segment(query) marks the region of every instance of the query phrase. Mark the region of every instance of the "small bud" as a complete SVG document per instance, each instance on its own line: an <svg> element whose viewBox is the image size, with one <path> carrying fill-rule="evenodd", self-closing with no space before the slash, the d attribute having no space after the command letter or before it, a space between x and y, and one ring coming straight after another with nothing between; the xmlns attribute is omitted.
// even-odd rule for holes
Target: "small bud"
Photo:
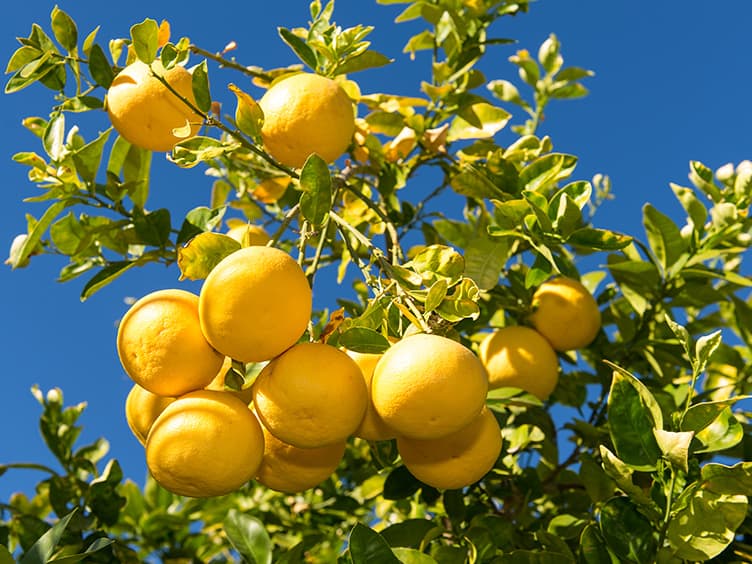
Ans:
<svg viewBox="0 0 752 564"><path fill-rule="evenodd" d="M47 392L46 399L47 403L52 404L62 404L62 391L58 388L52 388Z"/></svg>

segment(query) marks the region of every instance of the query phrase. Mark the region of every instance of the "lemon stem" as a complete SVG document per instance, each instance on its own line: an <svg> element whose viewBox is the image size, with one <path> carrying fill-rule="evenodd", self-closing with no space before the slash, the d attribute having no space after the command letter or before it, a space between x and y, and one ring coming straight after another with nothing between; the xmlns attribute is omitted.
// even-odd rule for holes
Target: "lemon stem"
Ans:
<svg viewBox="0 0 752 564"><path fill-rule="evenodd" d="M242 65L232 60L226 59L219 54L210 52L192 44L188 47L192 53L205 57L217 63L222 67L228 68L239 71L255 78L268 79L268 74L262 71L253 70L255 68Z"/></svg>
<svg viewBox="0 0 752 564"><path fill-rule="evenodd" d="M300 208L299 202L287 211L279 227L272 236L270 240L266 245L272 247L276 245L281 237L286 231L293 218L296 216Z"/></svg>

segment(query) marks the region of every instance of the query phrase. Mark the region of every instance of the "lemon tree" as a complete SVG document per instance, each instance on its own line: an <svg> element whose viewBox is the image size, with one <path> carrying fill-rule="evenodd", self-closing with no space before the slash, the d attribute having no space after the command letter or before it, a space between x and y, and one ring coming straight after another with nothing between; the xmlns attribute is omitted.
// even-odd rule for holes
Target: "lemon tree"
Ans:
<svg viewBox="0 0 752 564"><path fill-rule="evenodd" d="M749 271L751 167L749 160L715 169L691 160L687 181L670 184L680 214L643 205L640 233L621 233L599 222L598 207L613 195L608 176L579 177L576 156L561 151L539 126L560 100L583 98L592 71L565 64L562 45L553 33L540 45L517 49L499 34L536 5L525 0L379 0L376 4L407 4L399 19L421 27L405 44L405 55L427 62L428 79L412 92L366 91L357 77L391 62L370 39L370 25L338 26L333 2L311 1L302 16L308 27L277 29L291 53L288 66L263 68L263 53L250 65L172 34L169 23L143 19L124 38L80 37L74 18L56 6L47 25L36 24L7 64L7 95L31 88L53 92L52 111L34 108L23 123L39 140L13 156L40 191L41 214L27 214L27 228L10 245L9 267L32 269L51 255L65 258L58 280L79 285L83 301L110 283L125 289L132 269L168 265L175 272L175 285L143 296L122 314L115 351L136 387L123 401L122 420L143 444L150 475L140 484L126 477L104 438L81 446L83 404L66 406L60 389L32 390L42 409L39 430L57 465L3 462L0 474L32 469L46 473L34 491L0 502L0 563L66 561L449 563L746 562L752 553L752 441L749 402L752 385L752 313ZM152 153L165 153L177 176L196 166L207 174L203 201L192 209L153 206ZM486 63L503 49L516 72L506 77ZM96 129L78 119L83 111L103 125ZM201 287L198 295L179 287L188 279Z"/></svg>

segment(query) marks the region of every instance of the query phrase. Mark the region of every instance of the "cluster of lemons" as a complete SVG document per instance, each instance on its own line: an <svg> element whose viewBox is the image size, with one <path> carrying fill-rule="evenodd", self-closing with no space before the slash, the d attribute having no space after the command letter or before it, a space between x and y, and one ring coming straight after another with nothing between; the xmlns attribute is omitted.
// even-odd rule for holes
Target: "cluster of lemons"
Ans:
<svg viewBox="0 0 752 564"><path fill-rule="evenodd" d="M600 313L594 299L579 282L561 277L542 285L534 295L531 326L509 326L491 333L481 344L479 356L452 339L432 334L415 334L397 341L384 354L363 354L339 349L322 342L299 342L311 318L312 291L301 268L286 252L265 245L270 237L261 229L241 222L228 232L244 246L223 259L208 275L198 295L179 289L158 290L136 301L119 324L117 347L122 366L135 383L126 401L126 416L133 433L145 446L147 467L160 485L177 494L196 497L223 495L254 479L271 489L295 493L318 485L336 470L351 436L371 441L395 440L403 464L422 482L441 489L460 488L480 480L494 465L502 449L501 429L485 402L489 388L516 386L545 399L557 385L558 367L556 352L587 346L600 328ZM343 155L355 131L353 103L336 81L313 74L298 73L276 80L259 101L264 117L261 135L266 152L283 165L298 169L314 151L329 163ZM117 74L107 94L107 110L116 131L130 143L151 151L169 151L179 141L197 134L205 118L196 109L190 72L180 65L166 71L157 60L150 66L136 61ZM224 385L228 372L248 363L261 363L263 368L249 389L231 390ZM291 180L275 178L260 182L255 192L260 201L276 202Z"/></svg>

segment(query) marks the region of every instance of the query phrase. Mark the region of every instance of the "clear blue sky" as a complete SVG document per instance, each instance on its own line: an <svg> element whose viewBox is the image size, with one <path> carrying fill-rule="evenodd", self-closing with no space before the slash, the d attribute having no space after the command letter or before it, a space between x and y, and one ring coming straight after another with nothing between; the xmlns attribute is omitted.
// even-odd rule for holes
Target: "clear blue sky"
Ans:
<svg viewBox="0 0 752 564"><path fill-rule="evenodd" d="M586 82L592 93L586 99L552 105L540 133L551 134L557 150L581 157L575 177L589 180L596 172L610 175L617 200L603 205L595 223L642 237L641 207L647 200L675 217L679 212L667 182L686 183L688 160L701 160L712 168L751 157L752 112L750 108L749 23L752 19L752 3L738 0L716 4L712 10L705 1L623 2L539 0L528 15L504 19L494 35L519 39L519 45L494 47L483 66L488 79L504 78L516 81L516 73L506 59L519 47L534 52L551 31L559 35L566 63L593 69L597 75ZM115 350L116 321L126 309L124 298L167 287L198 288L177 281L178 271L155 266L129 273L82 305L78 298L83 282L55 283L62 261L52 257L35 257L29 269L13 271L5 265L0 270L2 369L0 393L0 462L50 462L36 425L40 409L28 390L36 382L44 391L54 386L62 387L68 404L87 400L82 441L89 442L103 435L111 442L111 455L119 459L127 476L141 482L146 472L142 449L127 427L122 408L130 383L119 366ZM129 26L147 17L170 20L174 37L186 35L203 47L216 52L232 39L240 45L235 54L239 61L268 68L298 62L277 37L276 27L306 25L308 1L288 0L260 3L232 1L202 5L174 1L117 3L62 0L58 5L76 19L82 36L100 24L99 41L128 35ZM39 207L21 201L35 193L23 167L10 161L16 151L39 151L37 140L20 125L24 116L45 115L51 104L50 91L36 85L19 94L2 96L0 166L3 188L0 192L0 249L4 255L14 236L25 229L25 213L41 214ZM411 62L400 50L416 26L391 24L401 6L378 6L371 0L339 0L334 19L343 25L374 24L373 47L399 61L390 67L354 75L365 93L385 91L414 95L427 72L424 57ZM151 208L168 205L182 212L207 202L210 182L199 170L182 171L155 157ZM34 20L48 28L53 2L34 0L18 3L0 19L0 59L6 62L17 46L14 37L27 35ZM12 471L0 478L0 501L18 489L28 491L41 476L27 471ZM245 80L229 70L210 74L213 94L229 103L225 84ZM86 138L107 127L104 114L87 121ZM336 292L317 292L318 307L333 306Z"/></svg>

